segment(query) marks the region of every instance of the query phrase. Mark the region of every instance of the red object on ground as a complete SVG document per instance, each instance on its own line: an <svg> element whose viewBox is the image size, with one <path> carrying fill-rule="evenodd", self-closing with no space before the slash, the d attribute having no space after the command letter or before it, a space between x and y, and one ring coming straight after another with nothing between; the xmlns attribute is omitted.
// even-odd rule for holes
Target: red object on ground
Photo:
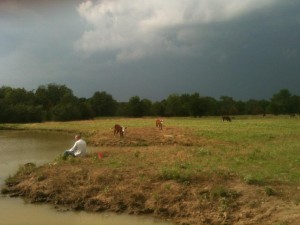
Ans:
<svg viewBox="0 0 300 225"><path fill-rule="evenodd" d="M101 159L103 158L103 153L99 152L98 154L98 158Z"/></svg>

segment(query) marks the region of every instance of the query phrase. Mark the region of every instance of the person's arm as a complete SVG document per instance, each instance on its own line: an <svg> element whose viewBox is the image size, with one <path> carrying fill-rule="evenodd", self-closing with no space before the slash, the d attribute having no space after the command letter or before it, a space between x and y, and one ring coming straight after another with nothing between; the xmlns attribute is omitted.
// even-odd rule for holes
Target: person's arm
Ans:
<svg viewBox="0 0 300 225"><path fill-rule="evenodd" d="M75 142L75 143L71 149L67 150L69 152L74 153L76 151L77 147L77 142Z"/></svg>

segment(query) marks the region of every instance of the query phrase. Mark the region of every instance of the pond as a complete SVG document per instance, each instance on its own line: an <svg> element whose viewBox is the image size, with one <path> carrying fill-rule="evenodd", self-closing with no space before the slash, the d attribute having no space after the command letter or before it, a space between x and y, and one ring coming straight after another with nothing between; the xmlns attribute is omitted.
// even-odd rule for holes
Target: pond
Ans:
<svg viewBox="0 0 300 225"><path fill-rule="evenodd" d="M20 198L12 198L0 195L0 224L11 225L18 225L26 223L26 225L63 225L67 224L78 225L126 225L166 225L171 223L162 221L146 216L118 215L113 213L93 213L68 211L64 212L57 211L54 207L46 204L31 204ZM65 150L73 146L73 135L50 132L7 131L0 131L0 186L3 186L7 177L14 174L20 165L30 162L40 165L51 161Z"/></svg>

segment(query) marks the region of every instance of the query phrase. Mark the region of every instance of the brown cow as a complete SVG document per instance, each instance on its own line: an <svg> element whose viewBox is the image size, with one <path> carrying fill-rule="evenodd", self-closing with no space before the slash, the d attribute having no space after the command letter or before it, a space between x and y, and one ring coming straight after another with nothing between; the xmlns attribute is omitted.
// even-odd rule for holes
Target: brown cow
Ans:
<svg viewBox="0 0 300 225"><path fill-rule="evenodd" d="M114 129L114 136L118 134L121 136L119 137L123 137L126 129L128 128L123 126L122 126L118 124L115 124Z"/></svg>
<svg viewBox="0 0 300 225"><path fill-rule="evenodd" d="M231 118L228 116L222 116L223 123L224 121L228 121L231 122Z"/></svg>
<svg viewBox="0 0 300 225"><path fill-rule="evenodd" d="M161 119L157 119L156 122L156 127L158 127L161 131L162 129L163 120Z"/></svg>

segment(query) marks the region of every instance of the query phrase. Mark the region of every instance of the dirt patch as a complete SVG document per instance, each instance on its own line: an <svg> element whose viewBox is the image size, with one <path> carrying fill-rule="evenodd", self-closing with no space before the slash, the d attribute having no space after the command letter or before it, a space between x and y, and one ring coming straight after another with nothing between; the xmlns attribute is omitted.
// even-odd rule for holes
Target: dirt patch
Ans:
<svg viewBox="0 0 300 225"><path fill-rule="evenodd" d="M198 145L202 145L208 142L204 138L196 134L194 130L188 128L166 127L161 130L157 128L153 127L144 127L142 128L138 127L132 128L128 127L123 138L119 136L113 136L113 130L96 131L90 134L89 133L89 138L90 144L97 146L155 146L174 145L189 146Z"/></svg>

